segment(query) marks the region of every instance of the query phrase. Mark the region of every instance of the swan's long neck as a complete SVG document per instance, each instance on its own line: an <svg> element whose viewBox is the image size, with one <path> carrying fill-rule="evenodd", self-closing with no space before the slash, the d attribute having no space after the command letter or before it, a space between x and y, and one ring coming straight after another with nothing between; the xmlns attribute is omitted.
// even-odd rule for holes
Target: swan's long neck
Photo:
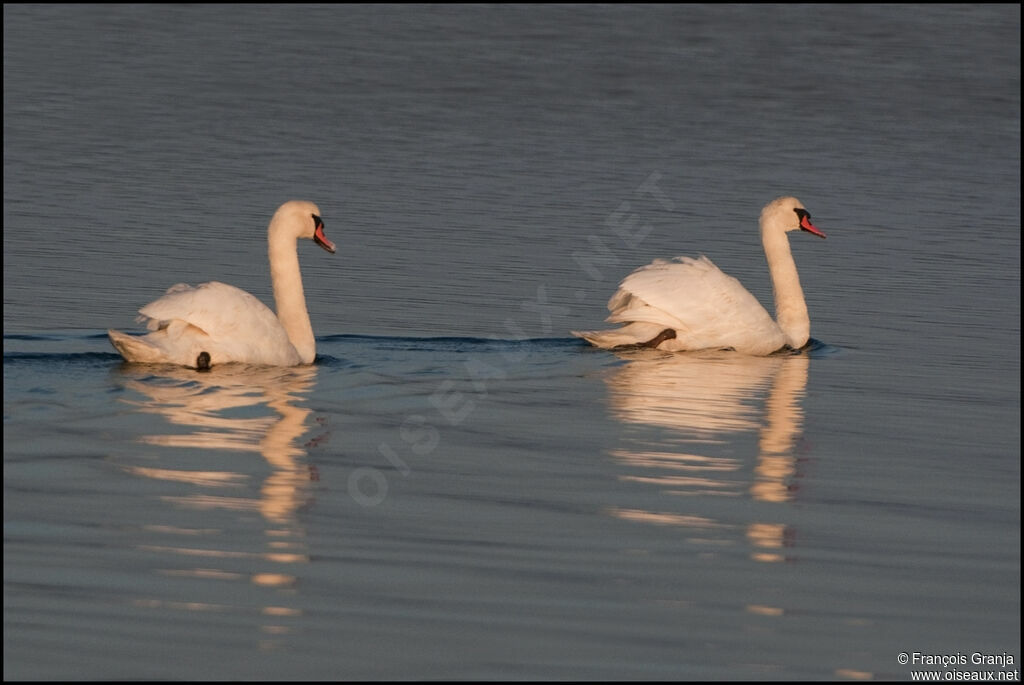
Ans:
<svg viewBox="0 0 1024 685"><path fill-rule="evenodd" d="M271 224L268 239L268 249L273 291L276 305L277 315L291 342L297 351L303 364L309 364L314 361L316 353L314 336L306 305L300 269L298 260L296 238L283 232L275 231Z"/></svg>
<svg viewBox="0 0 1024 685"><path fill-rule="evenodd" d="M796 349L803 347L808 342L810 325L808 313L796 266L792 256L788 238L785 232L780 230L772 230L770 226L762 226L762 240L772 280L775 299L776 321L786 338L787 344Z"/></svg>

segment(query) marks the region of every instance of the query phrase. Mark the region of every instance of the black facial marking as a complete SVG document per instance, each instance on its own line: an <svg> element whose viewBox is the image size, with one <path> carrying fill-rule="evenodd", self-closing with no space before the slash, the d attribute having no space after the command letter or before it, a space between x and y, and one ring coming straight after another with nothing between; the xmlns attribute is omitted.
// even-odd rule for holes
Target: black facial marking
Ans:
<svg viewBox="0 0 1024 685"><path fill-rule="evenodd" d="M805 218L808 223L813 223L810 214L805 209L799 208L793 208L798 217L798 221L802 223Z"/></svg>
<svg viewBox="0 0 1024 685"><path fill-rule="evenodd" d="M319 226L323 224L323 223L320 217L314 214L312 216L313 220L314 218L315 226Z"/></svg>

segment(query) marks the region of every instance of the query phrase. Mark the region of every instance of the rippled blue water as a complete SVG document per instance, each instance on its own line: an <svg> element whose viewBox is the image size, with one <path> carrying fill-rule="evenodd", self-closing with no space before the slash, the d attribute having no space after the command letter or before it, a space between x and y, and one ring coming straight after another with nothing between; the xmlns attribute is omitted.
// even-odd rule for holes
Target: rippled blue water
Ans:
<svg viewBox="0 0 1024 685"><path fill-rule="evenodd" d="M4 677L14 679L762 679L908 679L898 654L1009 654L1020 663L1020 15L1018 6L607 6L277 7L4 5ZM705 253L767 304L771 294L755 227L760 206L781 193L799 196L829 240L792 240L817 342L806 354L766 357L599 352L567 334L599 325L618 278L656 257ZM293 196L317 201L338 254L299 250L319 360L303 369L216 368L208 374L121 363L103 333L109 327L135 330L134 311L174 283L222 279L271 302L263 236L273 208Z"/></svg>

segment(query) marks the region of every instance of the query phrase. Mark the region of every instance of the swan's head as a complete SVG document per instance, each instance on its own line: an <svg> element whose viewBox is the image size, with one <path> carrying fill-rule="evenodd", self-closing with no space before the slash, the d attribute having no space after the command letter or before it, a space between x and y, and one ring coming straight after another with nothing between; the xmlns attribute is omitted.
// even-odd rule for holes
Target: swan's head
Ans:
<svg viewBox="0 0 1024 685"><path fill-rule="evenodd" d="M822 238L826 238L825 234L813 225L810 214L798 199L791 197L780 197L766 205L762 211L760 220L762 231L771 230L781 232L787 232L795 230L803 230Z"/></svg>
<svg viewBox="0 0 1024 685"><path fill-rule="evenodd" d="M335 253L336 249L334 244L326 237L320 211L316 204L306 201L289 201L280 206L271 220L268 231L270 235L283 234L296 239L301 238L314 240L321 247L331 253Z"/></svg>

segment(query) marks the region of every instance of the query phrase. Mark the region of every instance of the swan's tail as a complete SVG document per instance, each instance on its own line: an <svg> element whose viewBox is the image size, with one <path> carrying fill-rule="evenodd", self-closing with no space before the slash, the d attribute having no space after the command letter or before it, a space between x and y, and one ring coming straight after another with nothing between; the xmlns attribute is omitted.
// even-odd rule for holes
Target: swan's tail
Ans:
<svg viewBox="0 0 1024 685"><path fill-rule="evenodd" d="M666 329L665 325L646 322L634 322L617 329L600 331L570 331L573 335L584 339L600 348L609 349L625 345L642 345L651 341L661 335Z"/></svg>
<svg viewBox="0 0 1024 685"><path fill-rule="evenodd" d="M130 362L153 363L164 361L164 353L158 348L139 337L125 334L112 329L108 329L108 334L112 344L125 359Z"/></svg>

